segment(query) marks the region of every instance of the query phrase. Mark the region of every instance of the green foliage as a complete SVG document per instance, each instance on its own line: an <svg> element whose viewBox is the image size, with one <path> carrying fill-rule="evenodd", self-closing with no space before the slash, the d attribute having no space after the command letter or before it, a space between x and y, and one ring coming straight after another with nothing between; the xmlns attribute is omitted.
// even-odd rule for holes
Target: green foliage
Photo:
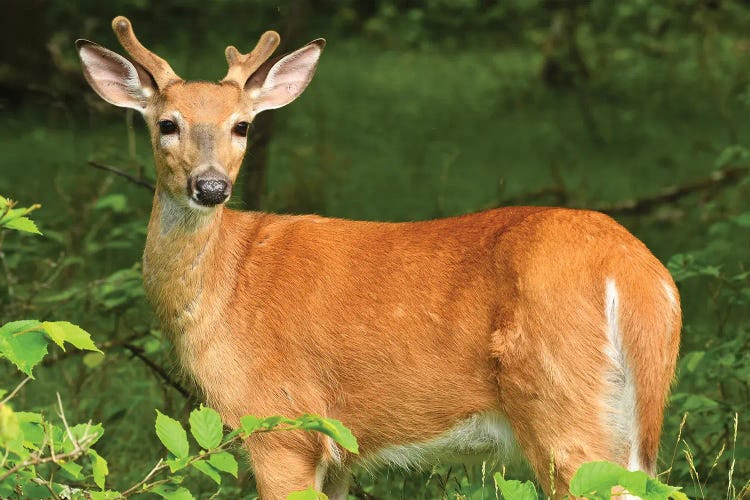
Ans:
<svg viewBox="0 0 750 500"><path fill-rule="evenodd" d="M197 443L204 449L209 449L217 447L221 441L222 435L222 423L219 414L214 410L210 408L201 406L201 408L192 412L190 416L190 430Z"/></svg>
<svg viewBox="0 0 750 500"><path fill-rule="evenodd" d="M25 216L41 206L36 204L26 208L14 208L17 203L0 195L0 228L5 228L35 234L41 234L34 221Z"/></svg>
<svg viewBox="0 0 750 500"><path fill-rule="evenodd" d="M157 415L155 425L156 433L163 445L174 455L178 458L183 459L189 455L189 445L186 432L179 422L163 414L157 409L156 411Z"/></svg>
<svg viewBox="0 0 750 500"><path fill-rule="evenodd" d="M619 486L631 494L646 500L687 500L687 496L677 487L666 485L640 471L629 471L616 464L605 462L591 462L581 466L572 479L570 485L570 492L578 497L596 500L607 500L611 498L612 488Z"/></svg>
<svg viewBox="0 0 750 500"><path fill-rule="evenodd" d="M510 500L537 500L538 496L534 485L531 481L506 480L499 471L494 477L495 484L504 498Z"/></svg>
<svg viewBox="0 0 750 500"><path fill-rule="evenodd" d="M309 487L307 490L292 493L287 496L287 500L326 500L328 499L327 495L316 491Z"/></svg>
<svg viewBox="0 0 750 500"><path fill-rule="evenodd" d="M261 431L267 431L279 428L286 430L294 430L298 429L303 430L320 432L332 438L344 448L353 453L358 453L358 445L356 440L349 429L346 428L340 421L333 419L310 414L305 414L297 418L291 419L281 416L274 416L263 418L259 418L252 416L246 416L241 419L241 425L237 432L248 435L254 432Z"/></svg>

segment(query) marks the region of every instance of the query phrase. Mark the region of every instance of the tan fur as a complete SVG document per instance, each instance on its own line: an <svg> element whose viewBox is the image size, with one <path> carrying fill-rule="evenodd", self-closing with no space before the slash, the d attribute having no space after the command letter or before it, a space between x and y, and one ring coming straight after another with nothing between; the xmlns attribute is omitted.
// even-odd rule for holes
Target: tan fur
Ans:
<svg viewBox="0 0 750 500"><path fill-rule="evenodd" d="M309 411L341 420L356 435L365 458L390 445L426 442L442 435L470 416L494 411L507 417L524 453L547 491L550 460L554 456L556 491L562 496L574 471L585 461L607 459L627 465L630 444L615 437L607 423L612 362L606 355L605 287L608 279L618 286L622 345L636 382L638 442L642 467L653 473L666 395L674 372L680 329L679 299L669 274L645 246L609 217L593 212L554 208L512 207L446 219L412 223L360 222L318 217L235 212L221 206L199 210L188 205L184 188L192 171L207 162L221 167L234 182L245 150L231 145L231 119L252 119L250 98L235 85L177 82L159 90L143 113L152 131L158 179L144 257L144 283L149 298L166 331L170 333L182 363L226 422L236 426L243 415L298 415ZM338 479L357 457L331 449L327 440L314 433L263 434L247 441L262 499L277 499L310 486L322 488L319 471L330 464ZM156 121L175 112L184 119L179 146L161 148ZM211 125L217 136L209 155L190 135L197 125Z"/></svg>

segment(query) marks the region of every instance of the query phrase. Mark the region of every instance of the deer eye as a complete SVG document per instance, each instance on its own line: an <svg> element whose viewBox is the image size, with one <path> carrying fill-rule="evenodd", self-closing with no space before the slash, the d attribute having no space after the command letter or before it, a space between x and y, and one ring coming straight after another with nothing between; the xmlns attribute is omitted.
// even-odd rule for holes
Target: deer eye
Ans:
<svg viewBox="0 0 750 500"><path fill-rule="evenodd" d="M160 133L163 135L168 135L177 132L177 126L174 121L168 120L160 120L158 123Z"/></svg>
<svg viewBox="0 0 750 500"><path fill-rule="evenodd" d="M233 132L237 135L242 137L246 137L248 133L249 129L249 123L244 121L241 121L236 124L233 128Z"/></svg>

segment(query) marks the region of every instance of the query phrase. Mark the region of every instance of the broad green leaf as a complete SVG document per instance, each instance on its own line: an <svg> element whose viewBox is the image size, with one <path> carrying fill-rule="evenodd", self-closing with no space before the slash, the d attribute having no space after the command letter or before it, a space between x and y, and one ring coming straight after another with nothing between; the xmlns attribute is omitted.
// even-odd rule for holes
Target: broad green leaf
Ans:
<svg viewBox="0 0 750 500"><path fill-rule="evenodd" d="M649 475L641 471L624 471L620 476L617 482L619 486L624 487L630 494L642 497L646 494Z"/></svg>
<svg viewBox="0 0 750 500"><path fill-rule="evenodd" d="M5 389L0 389L0 399L3 399L5 396L9 391Z"/></svg>
<svg viewBox="0 0 750 500"><path fill-rule="evenodd" d="M626 487L628 491L642 498L642 500L662 500L667 498L680 499L682 498L687 500L685 494L679 491L680 488L661 483L658 479L651 477L644 473L639 472L645 476L645 484L644 491L640 492L632 490L623 480L622 485Z"/></svg>
<svg viewBox="0 0 750 500"><path fill-rule="evenodd" d="M200 446L207 450L215 448L220 445L223 434L223 425L219 414L211 408L202 406L200 408L191 412L189 419L191 433Z"/></svg>
<svg viewBox="0 0 750 500"><path fill-rule="evenodd" d="M597 494L594 498L610 498L612 487L619 485L619 481L622 474L628 472L622 467L614 463L599 461L601 462L591 462L583 464L576 472L570 482L569 489L572 494L578 496Z"/></svg>
<svg viewBox="0 0 750 500"><path fill-rule="evenodd" d="M166 460L165 462L169 467L171 472L173 473L180 470L185 468L189 462L192 457L187 456L182 458L174 458Z"/></svg>
<svg viewBox="0 0 750 500"><path fill-rule="evenodd" d="M16 475L11 475L0 482L0 498L12 498L16 493Z"/></svg>
<svg viewBox="0 0 750 500"><path fill-rule="evenodd" d="M91 463L94 482L100 489L104 490L106 476L109 474L107 461L91 448L88 452L91 459Z"/></svg>
<svg viewBox="0 0 750 500"><path fill-rule="evenodd" d="M26 374L33 377L32 370L44 357L47 353L47 343L46 336L40 327L41 323L35 320L26 320L7 323L0 328L0 356L5 357Z"/></svg>
<svg viewBox="0 0 750 500"><path fill-rule="evenodd" d="M160 485L150 491L168 500L194 500L194 498L190 492L190 491L183 487L176 487L165 485Z"/></svg>
<svg viewBox="0 0 750 500"><path fill-rule="evenodd" d="M7 227L9 229L14 229L17 231L21 231L25 233L42 234L42 233L33 221L27 217L19 217L16 219L14 219L7 222L3 222L3 227Z"/></svg>
<svg viewBox="0 0 750 500"><path fill-rule="evenodd" d="M8 448L12 450L9 445L11 443L22 443L23 439L23 435L21 429L17 416L9 405L5 404L0 406L0 448Z"/></svg>
<svg viewBox="0 0 750 500"><path fill-rule="evenodd" d="M81 472L83 468L82 466L75 462L70 462L58 461L57 464L64 471L74 480L80 480L83 476Z"/></svg>
<svg viewBox="0 0 750 500"><path fill-rule="evenodd" d="M156 410L157 416L155 426L156 433L162 443L166 448L178 458L183 458L189 455L189 446L186 432L179 422L167 416Z"/></svg>
<svg viewBox="0 0 750 500"><path fill-rule="evenodd" d="M534 485L529 481L523 482L515 480L505 480L499 472L494 475L495 483L505 499L510 500L537 500L538 496Z"/></svg>
<svg viewBox="0 0 750 500"><path fill-rule="evenodd" d="M287 496L287 500L328 500L328 497L324 493L315 491L312 487L305 490L291 493Z"/></svg>
<svg viewBox="0 0 750 500"><path fill-rule="evenodd" d="M206 461L199 460L192 463L192 467L198 470L207 476L211 479L217 484L221 485L221 478L219 472L214 468Z"/></svg>
<svg viewBox="0 0 750 500"><path fill-rule="evenodd" d="M29 449L38 450L45 440L45 433L42 415L38 413L26 412L16 412L15 415L20 426L23 437L23 446Z"/></svg>
<svg viewBox="0 0 750 500"><path fill-rule="evenodd" d="M46 484L38 484L32 481L28 481L21 487L23 494L22 498L25 500L48 500L51 496ZM59 497L64 488L61 484L52 483L52 488Z"/></svg>
<svg viewBox="0 0 750 500"><path fill-rule="evenodd" d="M241 418L241 424L240 428L241 432L248 435L251 434L260 428L262 423L261 419L251 415L248 415Z"/></svg>
<svg viewBox="0 0 750 500"><path fill-rule="evenodd" d="M358 453L358 444L356 439L348 428L347 428L339 421L335 419L327 418L314 415L304 415L298 419L302 422L301 428L307 430L312 430L320 432L330 437L347 450L353 453Z"/></svg>
<svg viewBox="0 0 750 500"><path fill-rule="evenodd" d="M209 462L213 467L220 471L228 473L237 479L238 475L238 464L234 456L228 452L221 452L210 455Z"/></svg>
<svg viewBox="0 0 750 500"><path fill-rule="evenodd" d="M30 219L26 217L19 217L2 223L2 227L19 231L24 232L41 235L42 234L39 230L34 222Z"/></svg>
<svg viewBox="0 0 750 500"><path fill-rule="evenodd" d="M90 334L76 325L65 321L59 321L55 322L46 322L42 323L42 327L51 339L65 351L63 342L67 342L82 350L94 351L100 353L100 351L91 339Z"/></svg>

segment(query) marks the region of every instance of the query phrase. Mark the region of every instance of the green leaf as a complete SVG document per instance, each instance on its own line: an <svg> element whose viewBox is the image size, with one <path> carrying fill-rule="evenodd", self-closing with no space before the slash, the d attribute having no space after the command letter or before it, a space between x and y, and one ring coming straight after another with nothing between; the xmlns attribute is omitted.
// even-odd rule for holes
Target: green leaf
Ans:
<svg viewBox="0 0 750 500"><path fill-rule="evenodd" d="M34 222L30 219L26 217L20 217L4 222L3 221L2 226L9 229L13 229L18 231L41 235L43 234L39 230Z"/></svg>
<svg viewBox="0 0 750 500"><path fill-rule="evenodd" d="M5 404L0 406L0 448L6 448L14 452L22 447L23 435L17 416L9 405Z"/></svg>
<svg viewBox="0 0 750 500"><path fill-rule="evenodd" d="M214 468L207 462L201 460L191 463L192 467L198 470L213 480L217 484L221 485L221 478L219 472Z"/></svg>
<svg viewBox="0 0 750 500"><path fill-rule="evenodd" d="M515 480L507 480L503 478L501 473L497 472L494 476L495 483L505 499L510 500L537 500L538 496L534 485L529 481L523 482Z"/></svg>
<svg viewBox="0 0 750 500"><path fill-rule="evenodd" d="M358 444L356 439L348 428L347 428L339 421L335 419L322 417L315 415L311 415L307 414L302 416L298 419L302 423L300 428L307 430L312 430L320 432L330 437L347 450L353 453L358 453Z"/></svg>
<svg viewBox="0 0 750 500"><path fill-rule="evenodd" d="M242 433L247 435L251 434L261 428L262 420L252 415L248 415L241 418L241 424L240 429Z"/></svg>
<svg viewBox="0 0 750 500"><path fill-rule="evenodd" d="M183 469L187 466L189 462L192 457L188 456L181 458L175 458L166 460L165 462L169 467L172 473Z"/></svg>
<svg viewBox="0 0 750 500"><path fill-rule="evenodd" d="M38 413L26 412L16 412L15 415L19 424L23 437L23 446L29 449L38 450L45 440L45 433L42 415Z"/></svg>
<svg viewBox="0 0 750 500"><path fill-rule="evenodd" d="M291 493L287 496L287 500L326 500L329 498L324 493L316 491L311 487L303 491L300 491Z"/></svg>
<svg viewBox="0 0 750 500"><path fill-rule="evenodd" d="M34 320L8 322L0 328L0 356L5 357L14 364L24 373L32 377L32 370L44 357L47 353L47 342L46 337L41 328L41 322Z"/></svg>
<svg viewBox="0 0 750 500"><path fill-rule="evenodd" d="M81 473L83 467L75 462L68 462L58 461L57 463L63 471L64 471L74 480L80 480L83 476Z"/></svg>
<svg viewBox="0 0 750 500"><path fill-rule="evenodd" d="M176 487L165 485L159 485L150 491L168 500L194 500L194 498L190 492L190 491L183 487Z"/></svg>
<svg viewBox="0 0 750 500"><path fill-rule="evenodd" d="M93 449L89 449L88 453L91 459L91 463L93 474L93 478L95 483L100 489L104 490L106 476L109 474L107 461L102 457Z"/></svg>
<svg viewBox="0 0 750 500"><path fill-rule="evenodd" d="M191 433L200 446L207 450L215 448L220 445L223 434L223 425L219 414L211 408L201 406L200 408L191 412L189 419Z"/></svg>
<svg viewBox="0 0 750 500"><path fill-rule="evenodd" d="M209 462L213 467L220 471L228 473L237 479L238 475L238 464L234 456L228 452L221 452L210 455Z"/></svg>
<svg viewBox="0 0 750 500"><path fill-rule="evenodd" d="M63 342L67 342L82 350L86 350L101 353L94 343L91 339L90 334L78 326L65 321L59 321L55 322L46 322L42 323L42 327L51 339L65 351Z"/></svg>
<svg viewBox="0 0 750 500"><path fill-rule="evenodd" d="M189 455L189 445L186 432L180 423L156 410L157 416L155 426L156 433L163 445L178 458L183 458Z"/></svg>
<svg viewBox="0 0 750 500"><path fill-rule="evenodd" d="M627 471L622 467L614 463L599 461L601 462L591 462L583 464L576 472L570 482L569 489L572 494L578 496L584 496L593 494L597 494L596 498L610 498L612 487L619 485L620 476Z"/></svg>
<svg viewBox="0 0 750 500"><path fill-rule="evenodd" d="M630 494L642 497L646 494L648 484L650 477L645 473L641 471L624 471L620 476L618 480L618 485L624 487Z"/></svg>

